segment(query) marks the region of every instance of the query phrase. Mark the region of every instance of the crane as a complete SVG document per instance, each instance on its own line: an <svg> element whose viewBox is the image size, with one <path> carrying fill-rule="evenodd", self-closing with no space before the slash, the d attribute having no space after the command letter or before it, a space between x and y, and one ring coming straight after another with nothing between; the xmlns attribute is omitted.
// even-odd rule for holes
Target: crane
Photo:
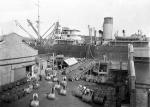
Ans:
<svg viewBox="0 0 150 107"><path fill-rule="evenodd" d="M50 38L53 33L54 35L54 33L56 29L54 28L45 38L49 39Z"/></svg>
<svg viewBox="0 0 150 107"><path fill-rule="evenodd" d="M53 25L48 28L47 31L40 37L44 37L49 30L56 24L54 22Z"/></svg>
<svg viewBox="0 0 150 107"><path fill-rule="evenodd" d="M48 41L53 39L51 38L55 36L55 29L56 31L55 27L52 31L52 32L49 33L45 38L46 38L45 43L46 45Z"/></svg>
<svg viewBox="0 0 150 107"><path fill-rule="evenodd" d="M15 20L16 26L17 26L21 29L26 33L29 35L27 36L29 36L33 39L35 40L35 37L26 30L17 20Z"/></svg>
<svg viewBox="0 0 150 107"><path fill-rule="evenodd" d="M59 30L61 30L57 27L61 26L59 24L59 22L57 22L53 24L46 32L46 33L54 26L53 30L47 35L45 36L46 40L45 41L45 46L49 40L53 40L50 42L53 42L54 38L52 37L55 37L58 33L59 35Z"/></svg>
<svg viewBox="0 0 150 107"><path fill-rule="evenodd" d="M34 26L33 25L32 23L28 18L27 21L37 36L39 40L41 38L38 32Z"/></svg>
<svg viewBox="0 0 150 107"><path fill-rule="evenodd" d="M15 21L17 26L18 26L25 32L33 39L36 41L33 41L37 44L40 44L41 46L45 44L42 43L46 43L50 40L54 40L52 38L56 36L57 30L58 30L59 22L54 23L47 29L43 35L40 35L40 16L39 11L40 13L39 8L39 0L38 1L38 18L36 22L37 22L37 28L35 27L34 26L32 22L28 19L27 18L27 22L30 26L36 35L36 37L35 37L32 35L20 25L18 21ZM51 31L49 34L48 32L51 30Z"/></svg>

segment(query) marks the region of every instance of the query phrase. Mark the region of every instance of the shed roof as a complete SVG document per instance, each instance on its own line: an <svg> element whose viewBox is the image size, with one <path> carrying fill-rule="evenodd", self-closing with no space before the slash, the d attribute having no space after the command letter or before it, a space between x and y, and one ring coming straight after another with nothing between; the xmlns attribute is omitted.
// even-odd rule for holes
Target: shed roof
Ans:
<svg viewBox="0 0 150 107"><path fill-rule="evenodd" d="M23 39L24 38L15 33L12 33L4 36L3 37L3 41L1 41L0 46L0 60L7 60L15 58L22 58L34 56L38 54L38 51L34 49L22 41Z"/></svg>
<svg viewBox="0 0 150 107"><path fill-rule="evenodd" d="M75 64L79 62L73 57L71 58L65 59L64 61L70 66Z"/></svg>

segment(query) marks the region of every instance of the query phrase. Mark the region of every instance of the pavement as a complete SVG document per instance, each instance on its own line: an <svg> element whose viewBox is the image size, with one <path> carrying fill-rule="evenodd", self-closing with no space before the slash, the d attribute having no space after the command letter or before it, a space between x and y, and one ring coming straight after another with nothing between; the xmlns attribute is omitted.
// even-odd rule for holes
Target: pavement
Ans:
<svg viewBox="0 0 150 107"><path fill-rule="evenodd" d="M48 100L46 97L46 93L50 92L50 87L53 85L45 80L44 79L41 83L40 81L40 88L37 90L33 90L35 91L30 94L19 100L9 104L2 104L0 107L29 107L30 100L32 99L32 94L35 92L37 92L39 95L40 106L38 107L102 107L102 106L94 104L89 104L84 102L80 99L76 97L75 98L72 94L72 90L77 86L79 85L77 84L84 84L84 82L82 81L68 82L67 92L67 96L62 96L57 93L57 90L56 93L56 99L54 100Z"/></svg>

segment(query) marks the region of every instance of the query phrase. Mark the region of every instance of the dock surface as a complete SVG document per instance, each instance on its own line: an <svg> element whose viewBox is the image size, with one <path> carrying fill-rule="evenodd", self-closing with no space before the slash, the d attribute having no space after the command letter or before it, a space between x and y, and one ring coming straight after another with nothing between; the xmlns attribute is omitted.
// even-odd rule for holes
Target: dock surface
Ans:
<svg viewBox="0 0 150 107"><path fill-rule="evenodd" d="M32 94L35 92L37 92L39 95L40 106L38 107L104 107L99 105L93 104L89 104L84 102L80 99L72 95L72 90L79 84L85 84L85 82L84 81L80 81L68 82L67 93L68 91L67 96L63 96L59 95L57 91L56 92L56 99L54 100L48 100L46 97L46 93L50 92L50 90L51 84L44 80L40 83L40 88L37 90L36 90L30 94L19 100L15 102L8 104L6 103L1 105L0 107L29 107L29 103L32 98Z"/></svg>

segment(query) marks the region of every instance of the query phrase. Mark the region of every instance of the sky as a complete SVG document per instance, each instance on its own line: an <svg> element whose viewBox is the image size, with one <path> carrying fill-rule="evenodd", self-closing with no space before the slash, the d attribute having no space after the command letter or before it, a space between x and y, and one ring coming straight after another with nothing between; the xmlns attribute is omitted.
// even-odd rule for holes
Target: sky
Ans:
<svg viewBox="0 0 150 107"><path fill-rule="evenodd" d="M126 31L126 35L130 35L138 31L138 29L142 30L143 34L145 34L150 37L150 13L149 15L150 7L150 0L40 0L40 9L41 31L41 36L47 29L47 28L51 26L54 22L59 21L62 26L66 26L72 28L79 29L81 34L83 34L87 35L88 33L88 25L92 26L90 27L95 27L96 30L102 29L104 18L105 17L113 17L113 32L114 34L117 30L119 33L119 35L122 35L122 30L125 29ZM27 25L26 19L30 19L34 24L34 26L37 19L37 0L0 0L1 1L0 6L0 34L4 34L13 31L13 30L23 34L23 36L26 36L26 34L14 24L14 20L20 21L19 22L24 28L34 35L34 33L28 24Z"/></svg>

